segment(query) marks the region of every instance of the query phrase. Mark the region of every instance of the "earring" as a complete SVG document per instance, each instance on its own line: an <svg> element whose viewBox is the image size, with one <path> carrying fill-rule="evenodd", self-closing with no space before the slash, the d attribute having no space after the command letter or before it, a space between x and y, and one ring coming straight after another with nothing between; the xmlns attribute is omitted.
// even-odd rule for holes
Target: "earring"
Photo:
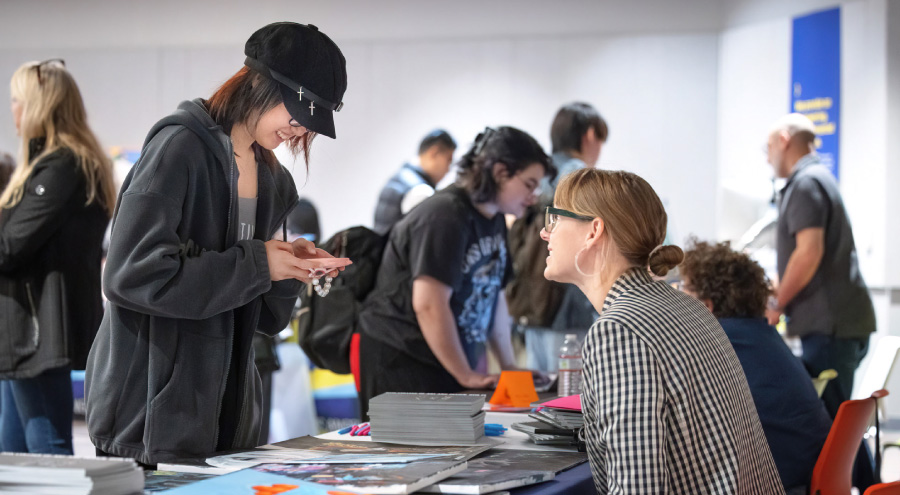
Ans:
<svg viewBox="0 0 900 495"><path fill-rule="evenodd" d="M579 263L579 258L582 253L586 250L586 247L584 247L576 254L575 259L575 267L579 274L580 273L582 276L587 277L591 277L595 275L596 274L588 274L586 273L580 268Z"/></svg>

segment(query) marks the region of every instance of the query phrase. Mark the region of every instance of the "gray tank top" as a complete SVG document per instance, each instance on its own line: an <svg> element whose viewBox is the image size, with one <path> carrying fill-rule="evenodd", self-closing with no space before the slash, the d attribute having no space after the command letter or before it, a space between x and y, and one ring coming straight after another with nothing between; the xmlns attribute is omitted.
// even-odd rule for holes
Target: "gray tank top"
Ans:
<svg viewBox="0 0 900 495"><path fill-rule="evenodd" d="M258 197L249 198L239 197L238 228L237 237L237 241L253 239L256 225L256 214Z"/></svg>

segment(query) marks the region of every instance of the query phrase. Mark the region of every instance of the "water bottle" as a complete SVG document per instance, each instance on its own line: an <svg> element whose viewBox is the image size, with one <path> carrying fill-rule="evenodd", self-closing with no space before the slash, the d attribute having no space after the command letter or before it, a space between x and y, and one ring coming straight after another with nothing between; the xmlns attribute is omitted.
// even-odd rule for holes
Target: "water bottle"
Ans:
<svg viewBox="0 0 900 495"><path fill-rule="evenodd" d="M582 372L583 362L581 350L581 345L576 334L566 334L564 342L560 349L559 355L558 376L558 396L563 397L582 393Z"/></svg>

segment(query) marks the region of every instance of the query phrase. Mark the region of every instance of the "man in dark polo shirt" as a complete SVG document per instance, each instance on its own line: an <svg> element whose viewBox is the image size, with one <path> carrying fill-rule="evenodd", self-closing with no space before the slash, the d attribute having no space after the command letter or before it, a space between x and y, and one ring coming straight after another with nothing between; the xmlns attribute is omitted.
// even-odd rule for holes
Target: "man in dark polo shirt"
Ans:
<svg viewBox="0 0 900 495"><path fill-rule="evenodd" d="M813 375L831 367L838 372L838 377L830 382L823 395L828 412L834 417L841 402L850 398L855 370L867 352L869 336L875 329L874 307L859 269L852 231L836 180L815 152L815 127L808 118L799 114L791 114L779 120L773 127L767 143L768 160L778 177L788 179L780 193L776 248L779 283L767 313L770 323L775 323L782 312L786 315L788 335L801 337L804 362Z"/></svg>

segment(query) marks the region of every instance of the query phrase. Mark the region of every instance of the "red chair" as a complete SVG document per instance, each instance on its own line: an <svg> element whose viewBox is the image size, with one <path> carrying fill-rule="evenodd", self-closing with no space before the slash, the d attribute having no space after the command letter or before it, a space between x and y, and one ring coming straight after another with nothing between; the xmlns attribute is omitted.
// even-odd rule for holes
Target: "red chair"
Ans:
<svg viewBox="0 0 900 495"><path fill-rule="evenodd" d="M360 392L360 348L359 350L360 336L358 333L354 333L351 338L350 349L350 362L351 372L354 378L355 386L358 393Z"/></svg>
<svg viewBox="0 0 900 495"><path fill-rule="evenodd" d="M883 483L870 486L864 493L864 495L900 495L900 481L896 481L889 483Z"/></svg>
<svg viewBox="0 0 900 495"><path fill-rule="evenodd" d="M845 401L841 404L814 468L809 491L810 495L850 495L852 487L851 479L853 466L861 441L877 408L877 400L889 394L883 389L874 392L869 398ZM877 427L876 429L876 453L879 449ZM880 459L876 458L876 477L880 464Z"/></svg>

